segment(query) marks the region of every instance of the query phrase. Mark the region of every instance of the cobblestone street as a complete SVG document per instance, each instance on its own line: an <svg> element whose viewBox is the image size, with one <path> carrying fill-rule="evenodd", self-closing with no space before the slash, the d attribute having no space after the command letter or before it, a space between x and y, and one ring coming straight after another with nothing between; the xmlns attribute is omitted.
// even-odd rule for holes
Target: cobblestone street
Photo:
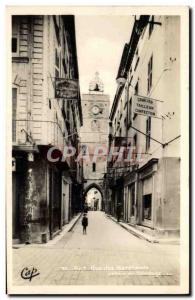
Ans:
<svg viewBox="0 0 195 300"><path fill-rule="evenodd" d="M45 247L33 245L27 246L17 249L13 249L14 270L13 271L14 277L13 281L14 285L87 285L110 285L114 284L123 285L175 285L179 284L179 245L169 245L151 244L132 235L111 220L107 218L103 212L89 212L89 225L87 235L82 234L81 220L79 220L72 232L68 232L55 244L51 246ZM31 281L22 279L21 272L23 268L32 266L37 269L40 275L33 277Z"/></svg>

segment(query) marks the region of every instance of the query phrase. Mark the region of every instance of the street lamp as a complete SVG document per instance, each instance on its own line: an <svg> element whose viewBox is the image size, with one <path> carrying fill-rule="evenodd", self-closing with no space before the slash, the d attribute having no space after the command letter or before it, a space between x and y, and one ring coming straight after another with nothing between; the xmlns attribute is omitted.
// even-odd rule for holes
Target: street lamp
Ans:
<svg viewBox="0 0 195 300"><path fill-rule="evenodd" d="M126 81L127 80L125 76L121 76L117 78L116 77L116 81L119 86L121 86L125 85Z"/></svg>

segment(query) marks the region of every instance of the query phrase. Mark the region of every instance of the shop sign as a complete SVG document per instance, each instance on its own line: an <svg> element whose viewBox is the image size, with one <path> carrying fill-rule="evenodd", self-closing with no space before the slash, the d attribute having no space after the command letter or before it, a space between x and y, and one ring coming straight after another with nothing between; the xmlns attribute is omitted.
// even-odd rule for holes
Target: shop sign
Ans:
<svg viewBox="0 0 195 300"><path fill-rule="evenodd" d="M60 78L56 78L55 81L55 98L63 98L67 100L77 99L78 97L78 80L68 79Z"/></svg>
<svg viewBox="0 0 195 300"><path fill-rule="evenodd" d="M152 117L157 117L157 100L142 96L135 95L133 99L133 111L135 114L139 114Z"/></svg>

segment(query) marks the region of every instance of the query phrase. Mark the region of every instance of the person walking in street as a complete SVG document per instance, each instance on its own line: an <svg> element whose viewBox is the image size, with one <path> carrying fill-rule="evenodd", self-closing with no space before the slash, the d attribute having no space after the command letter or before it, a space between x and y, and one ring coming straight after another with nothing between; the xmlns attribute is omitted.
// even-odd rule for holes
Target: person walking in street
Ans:
<svg viewBox="0 0 195 300"><path fill-rule="evenodd" d="M83 234L87 234L86 227L87 229L88 223L88 218L86 213L83 214L82 222L83 230Z"/></svg>
<svg viewBox="0 0 195 300"><path fill-rule="evenodd" d="M116 210L117 218L117 222L120 222L121 214L121 205L119 202L117 205L117 212Z"/></svg>
<svg viewBox="0 0 195 300"><path fill-rule="evenodd" d="M84 206L84 213L88 213L88 205L86 203Z"/></svg>

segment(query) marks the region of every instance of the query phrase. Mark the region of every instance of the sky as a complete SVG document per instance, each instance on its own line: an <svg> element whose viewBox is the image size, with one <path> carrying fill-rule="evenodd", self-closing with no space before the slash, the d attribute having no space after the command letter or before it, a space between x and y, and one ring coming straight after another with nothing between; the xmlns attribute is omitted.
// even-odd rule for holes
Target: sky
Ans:
<svg viewBox="0 0 195 300"><path fill-rule="evenodd" d="M99 76L104 84L104 93L110 95L110 100L112 104L115 93L117 87L116 80L117 73L121 58L123 49L125 43L129 42L132 26L134 20L132 16L114 16L110 15L104 16L85 16L76 16L75 20L76 28L76 36L80 83L81 94L88 93L89 83L94 77L96 71L99 72Z"/></svg>

